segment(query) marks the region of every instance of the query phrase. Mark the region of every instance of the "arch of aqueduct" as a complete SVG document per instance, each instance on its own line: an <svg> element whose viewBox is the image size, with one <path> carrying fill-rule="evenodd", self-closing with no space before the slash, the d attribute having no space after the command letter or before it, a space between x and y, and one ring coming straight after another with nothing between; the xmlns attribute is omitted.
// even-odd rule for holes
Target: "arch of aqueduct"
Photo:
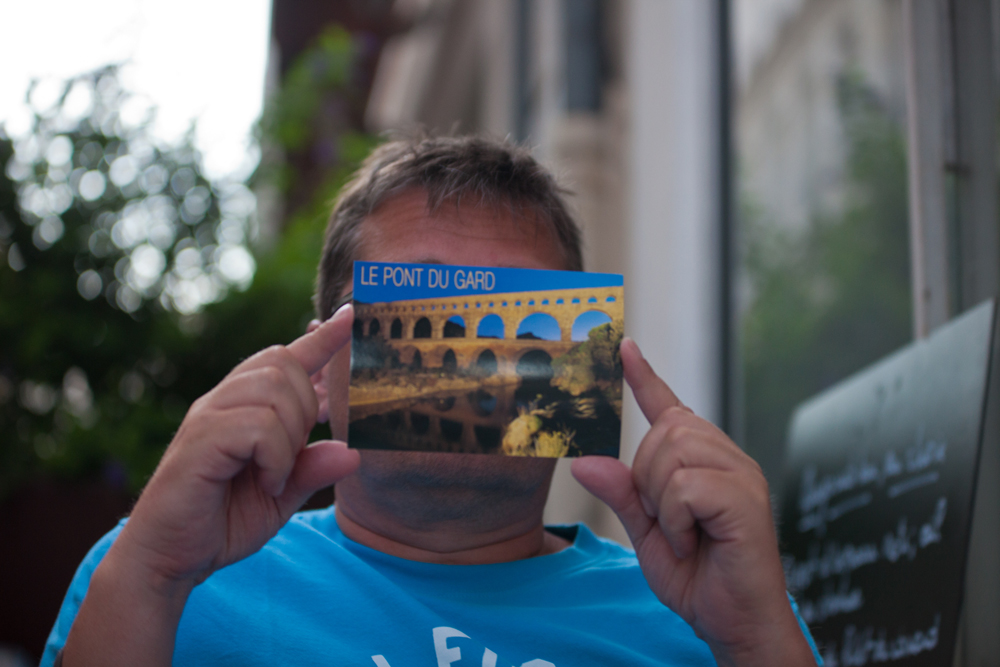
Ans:
<svg viewBox="0 0 1000 667"><path fill-rule="evenodd" d="M514 293L486 294L356 305L355 319L360 321L362 334L370 335L373 328L399 350L401 362L410 363L418 350L425 365L440 366L449 350L455 355L458 366L465 367L476 362L486 350L492 351L498 361L498 372L512 374L518 360L531 350L543 350L554 358L566 352L576 344L571 339L572 325L582 313L598 310L616 321L624 318L623 289L618 287L568 289ZM525 318L536 313L546 313L554 318L560 330L560 341L532 340L517 340L516 331ZM489 315L497 315L503 321L503 339L477 338L479 324ZM465 322L465 338L444 337L445 323L456 314ZM414 333L418 323L426 318L430 325L430 338L415 338ZM398 337L392 336L393 326L397 323Z"/></svg>

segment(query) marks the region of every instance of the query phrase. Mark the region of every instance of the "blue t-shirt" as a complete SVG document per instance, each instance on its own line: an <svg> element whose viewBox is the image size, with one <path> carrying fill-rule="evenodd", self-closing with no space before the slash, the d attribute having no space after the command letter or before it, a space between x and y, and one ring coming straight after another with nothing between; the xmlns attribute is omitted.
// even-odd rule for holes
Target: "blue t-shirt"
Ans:
<svg viewBox="0 0 1000 667"><path fill-rule="evenodd" d="M553 554L507 563L463 566L421 563L388 555L351 541L338 529L333 508L296 514L258 553L213 574L191 592L177 631L174 665L206 665L431 667L435 666L532 667L595 665L716 665L708 647L679 616L660 603L649 589L633 553L595 535L583 525L550 529L573 541L572 546ZM120 531L124 521L94 546L78 569L46 646L41 667L49 667L64 643L96 567Z"/></svg>

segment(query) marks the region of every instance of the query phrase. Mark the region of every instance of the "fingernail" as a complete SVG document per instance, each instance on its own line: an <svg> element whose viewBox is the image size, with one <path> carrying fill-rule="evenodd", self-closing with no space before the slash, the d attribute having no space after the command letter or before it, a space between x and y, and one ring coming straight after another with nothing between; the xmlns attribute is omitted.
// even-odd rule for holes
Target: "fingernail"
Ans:
<svg viewBox="0 0 1000 667"><path fill-rule="evenodd" d="M336 318L347 311L347 310L352 308L352 304L349 302L344 304L334 312L330 319Z"/></svg>
<svg viewBox="0 0 1000 667"><path fill-rule="evenodd" d="M629 337L624 337L621 345L627 345L642 359L644 359L644 356L635 341Z"/></svg>

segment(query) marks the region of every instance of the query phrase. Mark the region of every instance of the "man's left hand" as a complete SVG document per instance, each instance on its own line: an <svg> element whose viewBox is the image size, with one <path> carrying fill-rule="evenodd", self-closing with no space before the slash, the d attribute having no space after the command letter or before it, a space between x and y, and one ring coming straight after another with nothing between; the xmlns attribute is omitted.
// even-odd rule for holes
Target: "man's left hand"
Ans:
<svg viewBox="0 0 1000 667"><path fill-rule="evenodd" d="M620 347L625 377L651 427L641 443L631 469L619 461L605 457L585 457L574 462L572 470L579 483L614 509L630 537L646 579L658 598L687 621L708 644L720 665L815 665L814 659L788 601L772 516L767 483L759 466L723 432L685 407L663 380L657 376L632 340L626 338Z"/></svg>

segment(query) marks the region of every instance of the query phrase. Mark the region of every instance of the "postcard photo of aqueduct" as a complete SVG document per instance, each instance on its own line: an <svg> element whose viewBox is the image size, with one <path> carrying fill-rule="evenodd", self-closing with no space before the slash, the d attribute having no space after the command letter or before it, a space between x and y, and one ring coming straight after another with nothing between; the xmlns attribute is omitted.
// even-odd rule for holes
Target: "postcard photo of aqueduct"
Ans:
<svg viewBox="0 0 1000 667"><path fill-rule="evenodd" d="M623 287L617 286L430 298L380 303L356 303L351 365L349 442L351 447L536 456L571 456L601 454L617 456L620 436L622 381L619 351L624 319Z"/></svg>

